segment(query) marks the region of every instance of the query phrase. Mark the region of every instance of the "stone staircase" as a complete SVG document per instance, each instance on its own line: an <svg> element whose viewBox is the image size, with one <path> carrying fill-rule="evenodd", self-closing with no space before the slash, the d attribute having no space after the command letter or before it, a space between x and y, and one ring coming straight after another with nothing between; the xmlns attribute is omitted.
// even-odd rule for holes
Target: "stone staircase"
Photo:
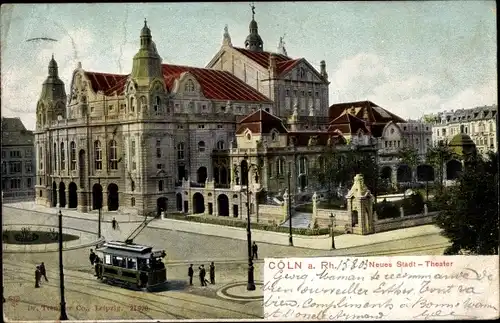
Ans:
<svg viewBox="0 0 500 323"><path fill-rule="evenodd" d="M307 228L311 225L312 226L311 222L312 218L312 214L310 213L299 212L293 211L292 218L292 227L295 228ZM289 227L289 219L287 219L287 220L280 225L280 226L285 227Z"/></svg>

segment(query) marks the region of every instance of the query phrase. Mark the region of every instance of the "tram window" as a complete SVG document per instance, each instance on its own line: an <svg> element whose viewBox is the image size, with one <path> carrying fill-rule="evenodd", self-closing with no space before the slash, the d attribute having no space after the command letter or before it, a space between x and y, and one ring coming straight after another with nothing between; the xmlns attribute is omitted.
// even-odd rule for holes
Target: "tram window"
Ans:
<svg viewBox="0 0 500 323"><path fill-rule="evenodd" d="M126 267L125 259L121 257L115 256L113 256L113 266Z"/></svg>
<svg viewBox="0 0 500 323"><path fill-rule="evenodd" d="M105 256L105 264L110 265L111 265L111 255L107 254Z"/></svg>
<svg viewBox="0 0 500 323"><path fill-rule="evenodd" d="M133 258L127 258L127 268L130 269L137 269L136 266L136 260Z"/></svg>

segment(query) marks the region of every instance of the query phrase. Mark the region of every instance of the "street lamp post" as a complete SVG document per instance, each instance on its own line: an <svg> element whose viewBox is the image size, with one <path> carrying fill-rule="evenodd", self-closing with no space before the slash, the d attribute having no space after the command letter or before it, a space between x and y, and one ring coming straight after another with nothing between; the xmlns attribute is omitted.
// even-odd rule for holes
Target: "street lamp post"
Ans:
<svg viewBox="0 0 500 323"><path fill-rule="evenodd" d="M288 203L289 223L289 246L293 246L292 226L292 215L291 196L291 183L290 185L291 179L291 162L289 162L288 169Z"/></svg>
<svg viewBox="0 0 500 323"><path fill-rule="evenodd" d="M254 269L252 256L251 233L250 216L249 181L249 166L247 161L245 172L247 181L246 181L247 209L247 238L248 260L248 275L247 290L252 291L256 289L254 279ZM246 162L248 159L248 155L247 154L243 155ZM243 174L243 169L242 172Z"/></svg>
<svg viewBox="0 0 500 323"><path fill-rule="evenodd" d="M335 245L334 234L334 228L336 223L335 218L335 214L334 216L332 212L330 215L331 225L331 231L332 243L331 248L332 250L336 249Z"/></svg>
<svg viewBox="0 0 500 323"><path fill-rule="evenodd" d="M64 284L63 261L63 241L62 218L62 214L60 210L59 211L58 217L59 225L59 232L58 236L59 248L59 267L60 289L60 320L68 320L68 318L66 312L66 305L64 293Z"/></svg>

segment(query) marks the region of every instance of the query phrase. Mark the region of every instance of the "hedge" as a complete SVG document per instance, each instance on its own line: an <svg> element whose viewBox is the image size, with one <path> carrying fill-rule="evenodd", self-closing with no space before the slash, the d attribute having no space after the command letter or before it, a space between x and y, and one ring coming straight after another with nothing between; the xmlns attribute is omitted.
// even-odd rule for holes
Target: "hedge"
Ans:
<svg viewBox="0 0 500 323"><path fill-rule="evenodd" d="M377 213L379 219L395 218L400 217L400 209L402 206L405 216L423 213L424 207L424 200L421 194L417 193L413 194L402 200L391 202L384 201L380 203L376 204L375 209Z"/></svg>
<svg viewBox="0 0 500 323"><path fill-rule="evenodd" d="M213 224L218 225L222 225L234 227L245 228L247 227L247 222L239 220L222 219L217 217L207 216L185 216L187 215L176 213L178 214L167 214L167 218L179 220ZM292 228L292 234L309 236L316 235L323 235L331 233L329 228L318 228L314 229L302 228ZM289 233L289 228L271 224L251 223L251 229L285 233Z"/></svg>

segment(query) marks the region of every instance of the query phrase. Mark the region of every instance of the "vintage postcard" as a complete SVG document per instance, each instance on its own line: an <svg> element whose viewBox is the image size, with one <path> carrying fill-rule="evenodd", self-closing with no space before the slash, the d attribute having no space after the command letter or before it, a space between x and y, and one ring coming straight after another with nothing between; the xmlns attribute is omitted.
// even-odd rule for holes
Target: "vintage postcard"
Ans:
<svg viewBox="0 0 500 323"><path fill-rule="evenodd" d="M1 154L2 288L4 321L50 321L315 320L414 320L493 319L499 317L498 119L496 1L473 1L333 2L256 2L5 4L1 5Z"/></svg>

